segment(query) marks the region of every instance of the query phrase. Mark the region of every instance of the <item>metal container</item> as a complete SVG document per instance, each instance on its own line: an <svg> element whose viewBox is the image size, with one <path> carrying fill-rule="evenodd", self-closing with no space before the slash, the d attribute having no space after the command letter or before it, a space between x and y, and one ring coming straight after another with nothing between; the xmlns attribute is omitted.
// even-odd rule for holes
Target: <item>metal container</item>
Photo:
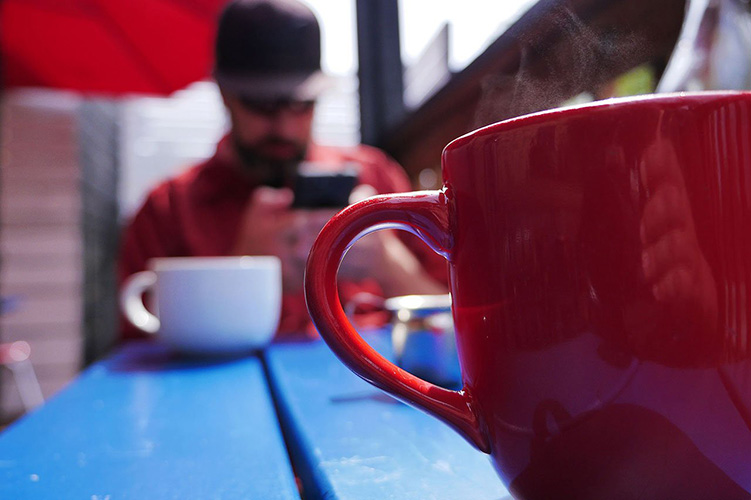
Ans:
<svg viewBox="0 0 751 500"><path fill-rule="evenodd" d="M461 376L456 347L450 295L412 295L389 298L384 303L384 308L393 313L392 328L392 342L396 365L428 381L450 388L458 388L461 384Z"/></svg>

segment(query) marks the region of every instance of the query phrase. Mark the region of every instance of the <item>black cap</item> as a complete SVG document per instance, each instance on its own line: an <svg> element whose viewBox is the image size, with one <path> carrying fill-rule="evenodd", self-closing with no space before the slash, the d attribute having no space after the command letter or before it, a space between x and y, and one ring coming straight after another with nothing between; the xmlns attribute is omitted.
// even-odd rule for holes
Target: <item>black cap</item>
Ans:
<svg viewBox="0 0 751 500"><path fill-rule="evenodd" d="M313 100L327 87L327 79L321 71L320 60L321 54L320 29L316 17L309 8L294 0L233 0L225 8L220 17L217 31L214 76L220 87L246 97L260 99L280 99Z"/></svg>

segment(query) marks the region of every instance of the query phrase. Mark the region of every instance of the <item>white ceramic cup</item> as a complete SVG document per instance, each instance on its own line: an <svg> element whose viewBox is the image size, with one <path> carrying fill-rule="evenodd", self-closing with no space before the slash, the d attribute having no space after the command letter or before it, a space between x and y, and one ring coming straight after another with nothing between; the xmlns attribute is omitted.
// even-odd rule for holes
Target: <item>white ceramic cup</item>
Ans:
<svg viewBox="0 0 751 500"><path fill-rule="evenodd" d="M276 256L244 256L240 257L184 257L151 259L148 270L133 274L124 283L120 296L120 304L126 318L135 326L145 332L157 335L159 339L180 351L194 353L229 353L260 348L269 343L277 330L281 309L281 262ZM151 291L150 303L153 314L144 306L143 296L146 291Z"/></svg>

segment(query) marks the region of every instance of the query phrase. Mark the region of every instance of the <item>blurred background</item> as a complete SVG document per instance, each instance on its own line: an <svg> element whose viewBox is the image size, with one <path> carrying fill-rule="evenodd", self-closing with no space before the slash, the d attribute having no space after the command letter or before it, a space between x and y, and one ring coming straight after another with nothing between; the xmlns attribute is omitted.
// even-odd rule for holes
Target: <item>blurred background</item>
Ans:
<svg viewBox="0 0 751 500"><path fill-rule="evenodd" d="M223 0L69 0L1 0L0 5L0 227L0 345L24 340L30 347L31 377L9 357L0 371L0 423L11 421L41 399L27 396L37 382L43 398L51 396L112 346L117 323L114 269L120 229L156 182L211 155L227 121L217 89L210 79L213 26ZM346 145L362 142L382 147L404 166L417 190L440 187L440 151L450 140L474 129L502 119L553 107L609 97L653 92L685 32L689 5L683 0L363 0L307 0L323 26L323 67L338 82L317 104L313 136L320 143ZM711 1L693 1L693 8L706 18ZM729 5L748 7L742 0L726 0Z"/></svg>

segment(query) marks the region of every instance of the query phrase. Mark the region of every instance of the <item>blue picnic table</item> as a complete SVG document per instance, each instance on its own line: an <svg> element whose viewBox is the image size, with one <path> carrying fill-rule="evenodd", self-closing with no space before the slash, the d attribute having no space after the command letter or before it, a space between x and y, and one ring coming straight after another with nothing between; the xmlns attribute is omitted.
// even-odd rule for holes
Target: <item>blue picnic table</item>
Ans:
<svg viewBox="0 0 751 500"><path fill-rule="evenodd" d="M84 499L88 500L147 499L281 499L300 498L311 499L511 499L486 457L438 421L385 395L352 374L337 360L322 341L276 344L262 352L235 358L193 359L177 356L155 342L131 343L85 371L67 388L0 434L0 499ZM384 331L365 337L386 356L390 355Z"/></svg>

